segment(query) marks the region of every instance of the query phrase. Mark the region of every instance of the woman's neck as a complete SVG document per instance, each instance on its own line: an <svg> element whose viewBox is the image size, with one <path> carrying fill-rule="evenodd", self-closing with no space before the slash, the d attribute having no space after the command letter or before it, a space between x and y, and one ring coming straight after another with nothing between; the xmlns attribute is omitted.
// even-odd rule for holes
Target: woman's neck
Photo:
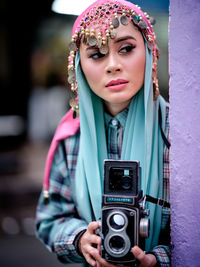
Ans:
<svg viewBox="0 0 200 267"><path fill-rule="evenodd" d="M117 116L120 113L129 106L129 105L131 101L130 99L129 101L128 101L121 103L112 103L105 101L104 102L104 107L105 111L113 117Z"/></svg>

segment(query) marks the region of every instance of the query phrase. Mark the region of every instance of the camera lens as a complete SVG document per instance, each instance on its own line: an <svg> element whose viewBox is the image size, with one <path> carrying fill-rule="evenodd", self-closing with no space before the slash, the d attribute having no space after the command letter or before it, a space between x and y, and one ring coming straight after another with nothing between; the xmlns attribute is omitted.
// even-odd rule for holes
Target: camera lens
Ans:
<svg viewBox="0 0 200 267"><path fill-rule="evenodd" d="M123 215L118 213L113 214L110 218L110 222L109 220L110 225L113 229L118 230L124 227L125 223L125 219Z"/></svg>
<svg viewBox="0 0 200 267"><path fill-rule="evenodd" d="M123 176L122 178L121 185L124 190L130 190L132 187L132 180L130 176Z"/></svg>
<svg viewBox="0 0 200 267"><path fill-rule="evenodd" d="M109 242L109 245L111 250L116 253L119 253L123 251L125 246L125 242L123 238L120 236L115 236L111 237L111 238Z"/></svg>

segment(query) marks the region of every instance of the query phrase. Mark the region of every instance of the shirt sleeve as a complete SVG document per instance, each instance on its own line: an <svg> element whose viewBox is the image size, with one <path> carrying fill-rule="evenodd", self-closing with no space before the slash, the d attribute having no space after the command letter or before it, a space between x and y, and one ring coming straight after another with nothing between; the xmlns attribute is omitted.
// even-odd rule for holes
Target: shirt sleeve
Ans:
<svg viewBox="0 0 200 267"><path fill-rule="evenodd" d="M78 252L76 248L76 239L87 227L87 223L83 220L82 220L78 214L73 197L73 182L74 176L70 176L70 172L67 167L66 160L65 156L63 152L63 146L60 144L57 149L56 153L55 153L50 176L49 203L45 205L44 201L43 192L42 192L37 206L36 213L36 233L37 237L41 240L50 251L55 253L60 261L64 263L78 263L85 262L84 258Z"/></svg>
<svg viewBox="0 0 200 267"><path fill-rule="evenodd" d="M154 255L156 258L157 262L156 266L163 267L170 267L171 265L171 250L170 246L158 245L160 246L155 247L150 253Z"/></svg>
<svg viewBox="0 0 200 267"><path fill-rule="evenodd" d="M156 258L157 262L157 265L155 266L164 267L171 267L171 253L170 234L170 210L165 208L165 210L163 210L162 219L162 225L159 242L159 245L155 247L151 250L147 253L149 253L153 254Z"/></svg>
<svg viewBox="0 0 200 267"><path fill-rule="evenodd" d="M170 267L171 265L171 250L170 229L170 209L162 207L162 214L161 231L159 240L159 244L162 244L155 247L150 251L148 253L154 254L157 260L157 266L166 267ZM169 168L169 153L170 153L169 149L165 145L164 149L163 164L163 199L167 201L168 202L170 202L170 186L169 181L170 177ZM169 106L167 106L166 111L166 115L165 132L167 139L170 140L169 135Z"/></svg>

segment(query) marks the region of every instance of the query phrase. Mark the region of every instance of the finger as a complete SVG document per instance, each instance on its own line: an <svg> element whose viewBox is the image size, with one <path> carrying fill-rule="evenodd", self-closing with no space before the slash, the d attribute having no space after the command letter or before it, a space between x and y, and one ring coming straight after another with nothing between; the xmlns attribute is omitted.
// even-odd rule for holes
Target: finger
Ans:
<svg viewBox="0 0 200 267"><path fill-rule="evenodd" d="M99 266L108 267L116 267L116 265L114 265L108 262L99 255L101 254L99 254L95 256L95 258L98 263L99 264L101 265Z"/></svg>
<svg viewBox="0 0 200 267"><path fill-rule="evenodd" d="M84 254L92 254L94 250L95 249L99 254L99 250L98 247L100 246L101 240L100 241L98 236L98 238L94 237L95 238L90 238L90 240L83 241L81 244L81 252Z"/></svg>
<svg viewBox="0 0 200 267"><path fill-rule="evenodd" d="M100 239L100 244L98 244L97 248L100 255L101 249L101 241Z"/></svg>
<svg viewBox="0 0 200 267"><path fill-rule="evenodd" d="M87 248L83 254L86 260L90 265L95 266L96 264L96 257L98 254L98 250L93 247L88 245Z"/></svg>
<svg viewBox="0 0 200 267"><path fill-rule="evenodd" d="M92 258L90 254L85 254L84 256L86 261L92 266L95 266L96 264L96 260L93 258Z"/></svg>
<svg viewBox="0 0 200 267"><path fill-rule="evenodd" d="M135 257L137 259L141 262L144 260L145 256L145 255L144 251L137 246L134 246L133 250L132 250Z"/></svg>
<svg viewBox="0 0 200 267"><path fill-rule="evenodd" d="M80 245L80 247L81 249L89 244L92 245L92 244L96 244L98 247L101 243L101 237L97 235L89 233L87 230L82 236L79 241Z"/></svg>
<svg viewBox="0 0 200 267"><path fill-rule="evenodd" d="M94 232L98 227L99 229L99 223L95 221L91 222L90 222L88 226L88 230L90 233L94 233Z"/></svg>
<svg viewBox="0 0 200 267"><path fill-rule="evenodd" d="M98 236L93 234L94 235L90 235L88 238L89 243L92 244L96 244L98 246L102 245L101 244L101 237Z"/></svg>
<svg viewBox="0 0 200 267"><path fill-rule="evenodd" d="M140 266L154 266L154 263L152 257L149 257L149 255L146 255L144 251L137 246L136 245L133 249L133 253L136 258L137 259L139 260L141 264Z"/></svg>

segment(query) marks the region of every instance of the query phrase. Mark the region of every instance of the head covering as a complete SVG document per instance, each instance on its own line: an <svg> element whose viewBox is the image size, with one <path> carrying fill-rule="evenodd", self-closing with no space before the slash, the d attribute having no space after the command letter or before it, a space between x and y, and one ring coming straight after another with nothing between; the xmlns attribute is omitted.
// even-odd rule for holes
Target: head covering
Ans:
<svg viewBox="0 0 200 267"><path fill-rule="evenodd" d="M118 22L125 25L126 21L125 16L141 29L145 41L146 57L144 85L140 90L133 98L130 105L124 133L121 160L138 160L142 169L141 184L141 188L143 192L157 198L161 198L162 194L163 160L163 142L158 125L158 108L161 108L162 117L165 118L166 104L163 98L158 95L158 88L153 91L152 69L156 72L157 58L157 53L155 41L155 35L149 20L149 16L145 13L137 6L129 2L121 0L116 1L110 0L101 0L95 2L90 6L79 16L75 22L72 33L72 42L70 45L71 50L69 58L69 80L74 96L70 103L75 114L75 116L79 109L80 117L75 119L73 124L72 110L62 123L61 128L63 133L65 128L66 135L59 135L59 130L54 137L55 142L59 141L60 136L69 136L76 130L80 123L80 143L74 188L76 193L75 198L77 208L82 217L89 223L92 219L92 213L97 221L101 216L101 211L103 188L103 163L107 157L107 149L105 131L103 102L99 97L92 92L82 71L80 63L79 47L80 41L88 43L94 41L96 34L90 33L91 25L95 25L95 31L101 31L100 42L99 47L108 45L110 39L113 35L112 30L117 26ZM150 219L151 225L150 236L146 241L146 251L158 244L158 240L161 226L161 207L148 203L148 207L150 210ZM48 171L46 171L46 187L48 190ZM48 167L52 156L49 154L47 162ZM53 142L52 151L55 151L55 146ZM98 20L98 25L92 22ZM103 19L99 23L99 16ZM163 119L163 129L165 123ZM106 20L107 24L102 23ZM70 124L73 130L70 130ZM94 15L98 12L97 17Z"/></svg>
<svg viewBox="0 0 200 267"><path fill-rule="evenodd" d="M116 35L116 28L118 28L120 24L127 25L131 21L140 29L147 43L148 48L152 51L153 59L153 63L152 67L155 73L154 78L154 97L156 98L159 93L156 71L157 67L157 60L159 53L158 48L155 41L156 37L151 24L151 17L145 12L143 12L139 6L123 0L118 1L116 0L99 0L90 5L76 20L73 27L71 41L69 45L70 53L68 60L68 81L71 85L72 97L70 105L74 111L74 117L78 116L78 103L77 99L78 91L75 69L75 62L76 54L79 49L80 43L83 42L92 46L98 45L101 54L107 54L110 39L114 39Z"/></svg>

